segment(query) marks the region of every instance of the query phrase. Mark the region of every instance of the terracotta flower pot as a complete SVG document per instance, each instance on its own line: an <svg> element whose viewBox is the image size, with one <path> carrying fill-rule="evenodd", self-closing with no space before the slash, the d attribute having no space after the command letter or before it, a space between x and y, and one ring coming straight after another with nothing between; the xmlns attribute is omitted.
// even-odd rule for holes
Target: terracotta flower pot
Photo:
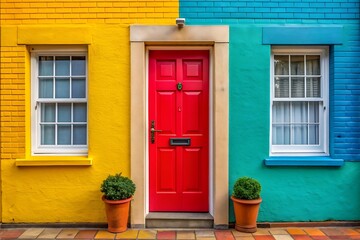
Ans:
<svg viewBox="0 0 360 240"><path fill-rule="evenodd" d="M238 199L231 196L234 206L235 217L236 219L235 229L242 232L252 233L257 231L257 220L260 204L263 200L261 198L253 200L248 200Z"/></svg>
<svg viewBox="0 0 360 240"><path fill-rule="evenodd" d="M105 205L106 213L108 224L108 230L109 232L118 233L123 232L127 230L127 226L129 214L130 202L132 199L131 197L127 199L121 200L107 200L103 195L102 200L104 201Z"/></svg>

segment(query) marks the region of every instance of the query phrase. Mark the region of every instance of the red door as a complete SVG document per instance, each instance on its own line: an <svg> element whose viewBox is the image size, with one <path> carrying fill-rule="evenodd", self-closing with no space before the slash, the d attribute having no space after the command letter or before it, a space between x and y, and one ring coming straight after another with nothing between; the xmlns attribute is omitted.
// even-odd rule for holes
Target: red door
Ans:
<svg viewBox="0 0 360 240"><path fill-rule="evenodd" d="M209 190L209 105L209 51L197 50L189 50L185 51L179 50L168 51L158 50L149 52L149 157L150 183L149 187L150 195L150 211L209 212L209 200L208 196Z"/></svg>

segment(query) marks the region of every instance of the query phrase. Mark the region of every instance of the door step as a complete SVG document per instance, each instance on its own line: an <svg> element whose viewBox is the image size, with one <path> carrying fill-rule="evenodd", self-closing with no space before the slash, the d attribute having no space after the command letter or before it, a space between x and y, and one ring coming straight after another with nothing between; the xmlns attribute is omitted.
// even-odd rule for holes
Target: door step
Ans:
<svg viewBox="0 0 360 240"><path fill-rule="evenodd" d="M146 228L197 228L213 228L214 220L210 213L187 213L165 212L151 212L146 217Z"/></svg>

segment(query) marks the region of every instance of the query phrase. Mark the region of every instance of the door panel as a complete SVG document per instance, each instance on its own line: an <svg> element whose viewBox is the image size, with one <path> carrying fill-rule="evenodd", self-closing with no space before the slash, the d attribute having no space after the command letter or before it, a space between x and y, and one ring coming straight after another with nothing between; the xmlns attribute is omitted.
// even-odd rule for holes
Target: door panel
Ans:
<svg viewBox="0 0 360 240"><path fill-rule="evenodd" d="M190 50L184 51L169 51L158 50L149 52L149 131L149 173L150 211L208 212L209 204L209 110L209 51L194 51ZM181 140L179 145L172 145L170 139ZM189 138L189 144L186 143Z"/></svg>

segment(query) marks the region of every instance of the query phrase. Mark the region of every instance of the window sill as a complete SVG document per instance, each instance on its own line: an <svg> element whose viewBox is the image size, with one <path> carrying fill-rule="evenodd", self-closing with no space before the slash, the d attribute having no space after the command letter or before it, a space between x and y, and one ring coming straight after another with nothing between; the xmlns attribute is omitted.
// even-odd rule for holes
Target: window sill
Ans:
<svg viewBox="0 0 360 240"><path fill-rule="evenodd" d="M21 167L42 166L91 166L92 164L92 158L78 157L60 157L56 156L58 157L35 157L24 159L16 159L15 164L16 166Z"/></svg>
<svg viewBox="0 0 360 240"><path fill-rule="evenodd" d="M336 159L326 156L321 157L317 156L315 157L271 157L264 159L264 162L265 166L320 166L335 167L339 167L343 166L345 160L341 159Z"/></svg>

